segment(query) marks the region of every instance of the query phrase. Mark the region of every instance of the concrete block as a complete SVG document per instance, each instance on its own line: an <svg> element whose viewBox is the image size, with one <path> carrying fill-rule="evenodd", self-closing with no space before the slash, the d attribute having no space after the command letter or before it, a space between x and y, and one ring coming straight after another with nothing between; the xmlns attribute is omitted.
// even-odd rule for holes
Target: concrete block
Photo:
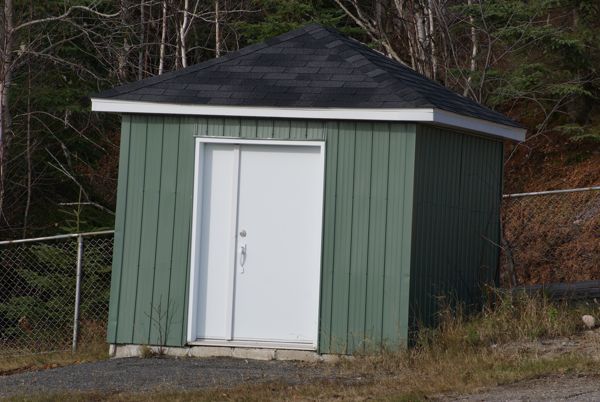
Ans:
<svg viewBox="0 0 600 402"><path fill-rule="evenodd" d="M260 360L275 360L275 349L247 348L232 348L233 350L232 357L237 358L249 359Z"/></svg>
<svg viewBox="0 0 600 402"><path fill-rule="evenodd" d="M111 357L118 358L122 358L135 357L140 355L139 345L114 345L114 353Z"/></svg>
<svg viewBox="0 0 600 402"><path fill-rule="evenodd" d="M163 347L163 353L168 356L178 357L181 358L185 357L189 357L190 348L182 347ZM152 347L153 351L155 351L155 353L160 353L160 347Z"/></svg>
<svg viewBox="0 0 600 402"><path fill-rule="evenodd" d="M274 359L279 360L291 360L311 362L317 362L322 360L320 355L315 352L311 351L295 350L281 349L276 349Z"/></svg>
<svg viewBox="0 0 600 402"><path fill-rule="evenodd" d="M187 348L189 357L203 358L210 357L232 357L232 348L228 347L199 346L193 346Z"/></svg>
<svg viewBox="0 0 600 402"><path fill-rule="evenodd" d="M198 358L219 357L228 357L244 359L263 360L291 360L313 362L317 362L321 361L329 363L334 363L339 361L343 357L339 355L320 355L313 351L281 349L238 347L222 346L188 346L184 347L162 347L163 355L181 358L188 357ZM121 345L112 344L109 348L109 353L111 358L141 357L143 348L148 346L140 345L133 345L129 344ZM152 346L151 349L156 354L160 353L161 348L157 346Z"/></svg>

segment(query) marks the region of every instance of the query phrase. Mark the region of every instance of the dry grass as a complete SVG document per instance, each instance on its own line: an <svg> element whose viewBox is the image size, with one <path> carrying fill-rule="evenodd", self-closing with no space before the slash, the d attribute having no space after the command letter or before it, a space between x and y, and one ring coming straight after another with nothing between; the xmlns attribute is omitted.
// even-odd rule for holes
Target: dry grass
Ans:
<svg viewBox="0 0 600 402"><path fill-rule="evenodd" d="M578 350L547 354L502 346L520 341L527 342L543 338L571 336L585 339L578 334L583 330L580 319L582 313L599 313L597 306L555 304L544 298L523 295L515 299L498 295L496 306L486 308L478 315L468 318L458 309L444 309L439 329L423 331L414 348L407 351L382 351L375 355L358 356L338 363L333 369L339 373L340 380L294 386L274 383L268 384L246 385L231 389L216 389L193 391L159 391L148 393L105 394L101 393L69 394L68 400L153 401L206 401L221 400L252 401L275 400L374 400L417 401L439 395L468 393L479 389L557 373L598 373L598 353L582 353ZM46 401L63 400L68 395L60 394L13 399Z"/></svg>
<svg viewBox="0 0 600 402"><path fill-rule="evenodd" d="M444 348L478 346L483 347L501 343L567 336L575 334L585 329L581 319L582 314L591 314L598 317L600 312L600 304L587 302L571 303L560 301L553 301L543 294L529 294L522 292L516 294L506 291L489 289L487 299L491 301L479 314L469 317L464 314L460 306L455 308L447 307L441 308L439 328L434 330L422 330L417 344L422 348Z"/></svg>
<svg viewBox="0 0 600 402"><path fill-rule="evenodd" d="M92 343L88 343L84 344L80 347L78 352L74 354L69 351L62 351L46 353L31 354L12 356L3 356L0 360L0 375L7 375L23 371L40 370L84 362L103 360L108 358L108 347L106 343L102 341Z"/></svg>

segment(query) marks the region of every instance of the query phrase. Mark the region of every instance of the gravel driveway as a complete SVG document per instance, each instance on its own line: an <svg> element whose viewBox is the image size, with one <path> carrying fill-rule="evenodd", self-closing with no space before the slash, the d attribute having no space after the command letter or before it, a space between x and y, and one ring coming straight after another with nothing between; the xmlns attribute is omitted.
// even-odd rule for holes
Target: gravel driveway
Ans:
<svg viewBox="0 0 600 402"><path fill-rule="evenodd" d="M276 381L291 384L299 384L319 380L336 379L333 366L325 364L314 364L286 361L261 361L225 358L179 358L125 358L73 365L52 369L20 373L6 376L0 376L0 397L21 394L38 394L42 393L99 391L104 392L139 392L155 390L186 390L215 387L231 387L248 382L255 383L269 381Z"/></svg>
<svg viewBox="0 0 600 402"><path fill-rule="evenodd" d="M359 378L353 378L336 371L335 366L326 364L314 364L286 361L263 361L223 358L181 358L152 358L148 359L126 358L74 365L52 369L19 373L0 377L0 397L15 395L29 395L66 392L141 392L157 390L188 390L217 387L232 387L246 383L279 382L292 385L321 381L341 380L346 384L360 382ZM583 402L600 401L600 377L564 375L546 377L493 388L488 390L470 395L438 396L437 400L470 402L481 401L497 402L502 401L579 401Z"/></svg>

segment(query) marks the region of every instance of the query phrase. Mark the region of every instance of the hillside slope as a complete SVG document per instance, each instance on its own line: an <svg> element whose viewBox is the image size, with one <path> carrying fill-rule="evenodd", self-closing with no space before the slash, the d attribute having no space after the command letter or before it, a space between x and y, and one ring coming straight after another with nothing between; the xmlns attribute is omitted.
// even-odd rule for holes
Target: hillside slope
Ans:
<svg viewBox="0 0 600 402"><path fill-rule="evenodd" d="M600 185L600 142L594 141L575 142L564 136L556 134L551 136L540 136L521 145L507 144L505 148L505 157L508 161L505 166L504 194L584 187Z"/></svg>
<svg viewBox="0 0 600 402"><path fill-rule="evenodd" d="M600 280L600 191L580 192L506 199L503 204L503 233L506 247L511 252L504 252L502 258L501 278L503 284L535 284ZM504 194L596 186L600 186L600 142L574 142L559 136L549 137L540 137L516 148L512 145L506 146L506 156Z"/></svg>

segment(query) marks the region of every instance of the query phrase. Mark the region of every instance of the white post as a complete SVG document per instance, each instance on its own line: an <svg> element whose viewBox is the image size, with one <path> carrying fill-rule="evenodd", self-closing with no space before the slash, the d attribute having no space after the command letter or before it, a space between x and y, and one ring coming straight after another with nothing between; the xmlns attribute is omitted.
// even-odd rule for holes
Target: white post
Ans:
<svg viewBox="0 0 600 402"><path fill-rule="evenodd" d="M79 317L80 301L81 279L82 269L83 247L83 237L80 233L77 238L77 250L76 273L76 281L75 298L74 315L73 328L72 351L74 354L77 350L77 345L79 333Z"/></svg>

